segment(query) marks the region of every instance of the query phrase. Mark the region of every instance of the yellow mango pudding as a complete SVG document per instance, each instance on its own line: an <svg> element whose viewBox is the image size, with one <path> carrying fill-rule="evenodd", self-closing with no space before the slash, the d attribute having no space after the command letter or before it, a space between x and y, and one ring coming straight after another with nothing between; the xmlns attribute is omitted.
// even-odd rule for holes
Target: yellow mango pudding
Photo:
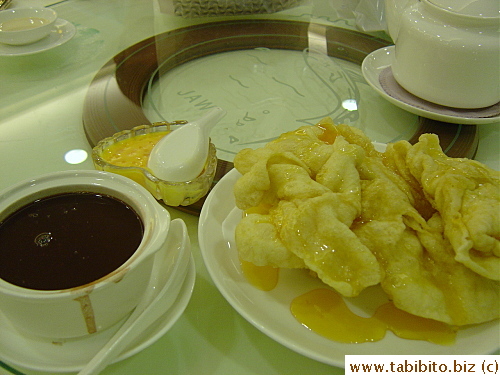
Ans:
<svg viewBox="0 0 500 375"><path fill-rule="evenodd" d="M215 146L210 142L209 149L209 154L204 168L200 175L190 181L178 182L166 181L156 177L147 166L150 154L154 146L164 137L186 123L185 121L155 123L151 125L141 125L129 130L122 131L102 140L94 147L92 155L95 169L116 173L131 179L145 187L157 199L170 206L186 206L194 203L206 195L211 185L216 172L217 162Z"/></svg>
<svg viewBox="0 0 500 375"><path fill-rule="evenodd" d="M101 155L104 160L113 165L125 167L136 167L147 168L148 159L152 149L158 142L162 138L169 133L168 131L162 132L158 132L148 133L129 138L113 144L104 150Z"/></svg>

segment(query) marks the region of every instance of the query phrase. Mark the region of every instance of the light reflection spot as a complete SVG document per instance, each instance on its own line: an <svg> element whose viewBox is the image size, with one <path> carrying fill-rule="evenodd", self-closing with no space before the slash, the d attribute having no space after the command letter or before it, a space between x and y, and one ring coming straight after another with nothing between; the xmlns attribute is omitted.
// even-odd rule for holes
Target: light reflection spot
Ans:
<svg viewBox="0 0 500 375"><path fill-rule="evenodd" d="M70 164L79 164L83 162L87 159L88 155L88 154L85 150L81 149L75 149L67 152L64 156L65 161Z"/></svg>

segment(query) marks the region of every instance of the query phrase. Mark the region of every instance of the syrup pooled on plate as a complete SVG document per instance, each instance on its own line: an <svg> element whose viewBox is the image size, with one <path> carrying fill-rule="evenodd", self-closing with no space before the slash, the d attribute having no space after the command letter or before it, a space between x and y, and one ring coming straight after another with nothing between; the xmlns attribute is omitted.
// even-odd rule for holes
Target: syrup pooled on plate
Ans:
<svg viewBox="0 0 500 375"><path fill-rule="evenodd" d="M246 278L252 285L261 290L265 291L269 291L275 288L278 282L279 276L279 268L270 266L258 266L250 262L240 259L241 269ZM245 210L244 215L253 214L251 213L267 214L270 207L265 205L262 205Z"/></svg>
<svg viewBox="0 0 500 375"><path fill-rule="evenodd" d="M290 309L293 316L303 325L312 331L334 341L345 343L354 343L375 342L383 339L389 330L399 337L406 339L423 340L442 345L451 345L455 343L456 331L450 326L441 322L416 316L396 308L392 302L388 302L379 306L373 316L368 318L362 317L351 311L340 294L327 288L317 288L297 297L291 302ZM279 276L279 268L267 266L257 266L250 262L240 260L242 272L250 283L257 288L264 291L270 291L277 285Z"/></svg>
<svg viewBox="0 0 500 375"><path fill-rule="evenodd" d="M326 288L315 289L295 298L291 304L291 312L299 322L313 331L332 340L344 343L358 343L379 341L384 338L388 329L401 338L427 341L442 345L452 345L455 341L456 332L449 325L437 321L416 316L397 309L391 301L380 306L372 317L364 318L352 312L338 293Z"/></svg>
<svg viewBox="0 0 500 375"><path fill-rule="evenodd" d="M243 273L250 284L259 289L265 291L269 291L275 288L278 282L279 276L279 268L270 266L257 266L250 262L245 261L240 259L241 268Z"/></svg>

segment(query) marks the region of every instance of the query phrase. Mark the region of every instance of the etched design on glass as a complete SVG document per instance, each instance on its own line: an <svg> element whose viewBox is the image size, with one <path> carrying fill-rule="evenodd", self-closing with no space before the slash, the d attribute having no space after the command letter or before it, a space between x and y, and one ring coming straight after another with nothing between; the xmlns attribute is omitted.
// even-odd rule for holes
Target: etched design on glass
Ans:
<svg viewBox="0 0 500 375"><path fill-rule="evenodd" d="M307 50L295 51L262 48L257 48L216 54L191 61L168 71L158 79L152 80L143 104L144 112L150 121L171 121L177 119L193 120L200 117L200 112L218 106L226 110L227 114L211 132L212 142L216 145L218 158L231 161L237 152L246 147L257 148L278 137L281 133L295 129L303 125L312 125L328 115L337 123L344 123L359 127L366 122L359 121L362 91L371 91L361 73L360 65ZM376 116L372 116L371 124L378 122Z"/></svg>

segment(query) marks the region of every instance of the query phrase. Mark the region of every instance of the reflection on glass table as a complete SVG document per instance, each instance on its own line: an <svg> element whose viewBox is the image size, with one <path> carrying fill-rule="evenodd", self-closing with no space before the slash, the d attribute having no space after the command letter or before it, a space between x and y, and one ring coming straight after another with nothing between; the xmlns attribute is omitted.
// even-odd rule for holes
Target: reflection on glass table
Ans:
<svg viewBox="0 0 500 375"><path fill-rule="evenodd" d="M325 117L330 117L337 123L345 123L363 129L373 140L384 143L411 137L418 126L418 117L384 102L364 81L358 64L308 51L293 51L262 48L216 54L186 63L165 73L157 80L150 80L150 86L144 101L144 109L147 117L152 121L181 118L179 117L195 118L208 109L217 106L227 109L228 114L212 131L211 136L218 149L219 158L231 161L238 151L246 147L260 147L284 132L293 130L303 125L312 125Z"/></svg>

